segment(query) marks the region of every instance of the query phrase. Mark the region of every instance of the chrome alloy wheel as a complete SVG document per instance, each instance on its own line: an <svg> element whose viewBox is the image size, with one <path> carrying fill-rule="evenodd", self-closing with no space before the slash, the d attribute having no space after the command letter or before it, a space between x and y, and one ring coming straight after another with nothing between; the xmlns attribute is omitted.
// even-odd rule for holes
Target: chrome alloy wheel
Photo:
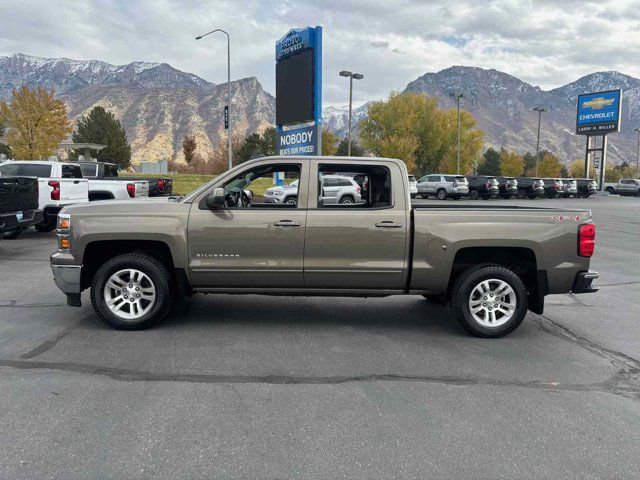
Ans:
<svg viewBox="0 0 640 480"><path fill-rule="evenodd" d="M509 321L514 315L517 305L516 295L513 289L507 282L497 279L487 279L475 286L471 292L468 303L471 315L476 322L485 327L498 327L503 325Z"/></svg>
<svg viewBox="0 0 640 480"><path fill-rule="evenodd" d="M103 292L104 300L106 305L113 314L124 320L137 320L143 316L152 309L156 302L156 290L154 285L150 278L144 273L135 269L125 269L116 272L110 277L105 284Z"/></svg>

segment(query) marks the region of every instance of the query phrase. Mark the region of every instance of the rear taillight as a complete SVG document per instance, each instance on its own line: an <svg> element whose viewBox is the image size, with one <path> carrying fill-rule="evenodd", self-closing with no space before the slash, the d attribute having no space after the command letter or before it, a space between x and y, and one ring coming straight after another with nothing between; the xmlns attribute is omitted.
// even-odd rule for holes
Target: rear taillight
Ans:
<svg viewBox="0 0 640 480"><path fill-rule="evenodd" d="M126 187L127 188L127 192L130 198L134 198L135 197L136 187L135 189L135 184L131 183L128 183Z"/></svg>
<svg viewBox="0 0 640 480"><path fill-rule="evenodd" d="M485 185L486 188L489 189L491 188L491 184L488 180L487 183Z"/></svg>
<svg viewBox="0 0 640 480"><path fill-rule="evenodd" d="M52 189L51 194L50 193L51 200L59 201L60 199L60 183L57 181L52 180L48 182L48 185L53 188Z"/></svg>
<svg viewBox="0 0 640 480"><path fill-rule="evenodd" d="M164 180L160 179L159 179L157 183L158 188L160 191L164 191L164 186L165 188L164 182Z"/></svg>
<svg viewBox="0 0 640 480"><path fill-rule="evenodd" d="M356 191L359 195L361 192L361 187L358 185L356 185Z"/></svg>
<svg viewBox="0 0 640 480"><path fill-rule="evenodd" d="M593 255L595 246L595 237L596 231L595 224L591 223L580 225L578 231L578 252L579 256L590 258Z"/></svg>

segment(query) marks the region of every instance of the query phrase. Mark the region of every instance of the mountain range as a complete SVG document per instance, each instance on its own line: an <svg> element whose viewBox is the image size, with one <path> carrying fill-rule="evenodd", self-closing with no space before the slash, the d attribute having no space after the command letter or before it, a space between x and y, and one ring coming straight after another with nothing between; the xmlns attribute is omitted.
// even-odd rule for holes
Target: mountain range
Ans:
<svg viewBox="0 0 640 480"><path fill-rule="evenodd" d="M132 146L134 162L182 157L182 140L185 134L195 134L201 153L208 155L223 135L223 109L226 102L226 84L213 84L193 74L178 70L165 63L135 62L119 66L96 60L75 60L63 58L44 58L21 54L0 57L0 98L9 99L13 89L23 85L34 87L38 85L55 89L57 95L68 104L70 118L76 120L96 105L101 105L115 114L121 120ZM609 158L611 162L635 161L637 138L632 128L640 126L640 80L614 71L593 73L561 87L546 91L500 71L475 67L455 66L433 73L427 73L409 83L404 91L424 93L436 97L442 109L456 106L449 94L454 91L463 93L462 108L471 112L485 135L486 145L520 152L535 151L538 116L531 108L540 104L548 109L542 114L541 135L541 148L553 151L566 163L584 157L585 139L575 135L576 96L580 93L623 88L622 131L609 136ZM275 98L263 88L255 76L231 81L232 99L232 120L234 132L244 135L263 129L275 121ZM323 110L323 123L331 130L343 136L347 133L348 111L347 107L328 107ZM357 136L357 124L367 116L370 102L353 109L354 132Z"/></svg>

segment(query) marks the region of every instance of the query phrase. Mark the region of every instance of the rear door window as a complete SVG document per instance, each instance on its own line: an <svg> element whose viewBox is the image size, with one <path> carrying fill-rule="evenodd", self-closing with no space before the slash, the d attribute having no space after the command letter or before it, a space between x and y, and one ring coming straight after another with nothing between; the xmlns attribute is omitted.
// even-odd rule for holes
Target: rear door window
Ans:
<svg viewBox="0 0 640 480"><path fill-rule="evenodd" d="M97 171L98 165L91 165L82 164L80 167L82 171L83 177L96 177L97 175Z"/></svg>
<svg viewBox="0 0 640 480"><path fill-rule="evenodd" d="M24 176L29 176L41 178L49 178L51 175L51 165L35 164L21 164L19 170L19 175Z"/></svg>
<svg viewBox="0 0 640 480"><path fill-rule="evenodd" d="M392 206L391 195L391 175L388 167L363 165L335 164L320 164L318 171L318 208L385 208Z"/></svg>
<svg viewBox="0 0 640 480"><path fill-rule="evenodd" d="M79 165L63 165L62 168L62 178L83 178L82 171Z"/></svg>

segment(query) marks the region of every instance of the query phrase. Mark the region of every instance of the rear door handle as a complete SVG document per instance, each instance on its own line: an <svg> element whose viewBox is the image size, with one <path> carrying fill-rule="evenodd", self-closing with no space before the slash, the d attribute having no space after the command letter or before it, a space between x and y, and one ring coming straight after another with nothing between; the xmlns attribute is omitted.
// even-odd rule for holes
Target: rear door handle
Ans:
<svg viewBox="0 0 640 480"><path fill-rule="evenodd" d="M292 220L283 220L279 221L275 221L274 226L279 227L297 227L301 226L301 223L297 222L293 222Z"/></svg>
<svg viewBox="0 0 640 480"><path fill-rule="evenodd" d="M404 225L400 224L390 221L381 221L383 222L376 223L375 226L379 228L402 228L403 226Z"/></svg>

